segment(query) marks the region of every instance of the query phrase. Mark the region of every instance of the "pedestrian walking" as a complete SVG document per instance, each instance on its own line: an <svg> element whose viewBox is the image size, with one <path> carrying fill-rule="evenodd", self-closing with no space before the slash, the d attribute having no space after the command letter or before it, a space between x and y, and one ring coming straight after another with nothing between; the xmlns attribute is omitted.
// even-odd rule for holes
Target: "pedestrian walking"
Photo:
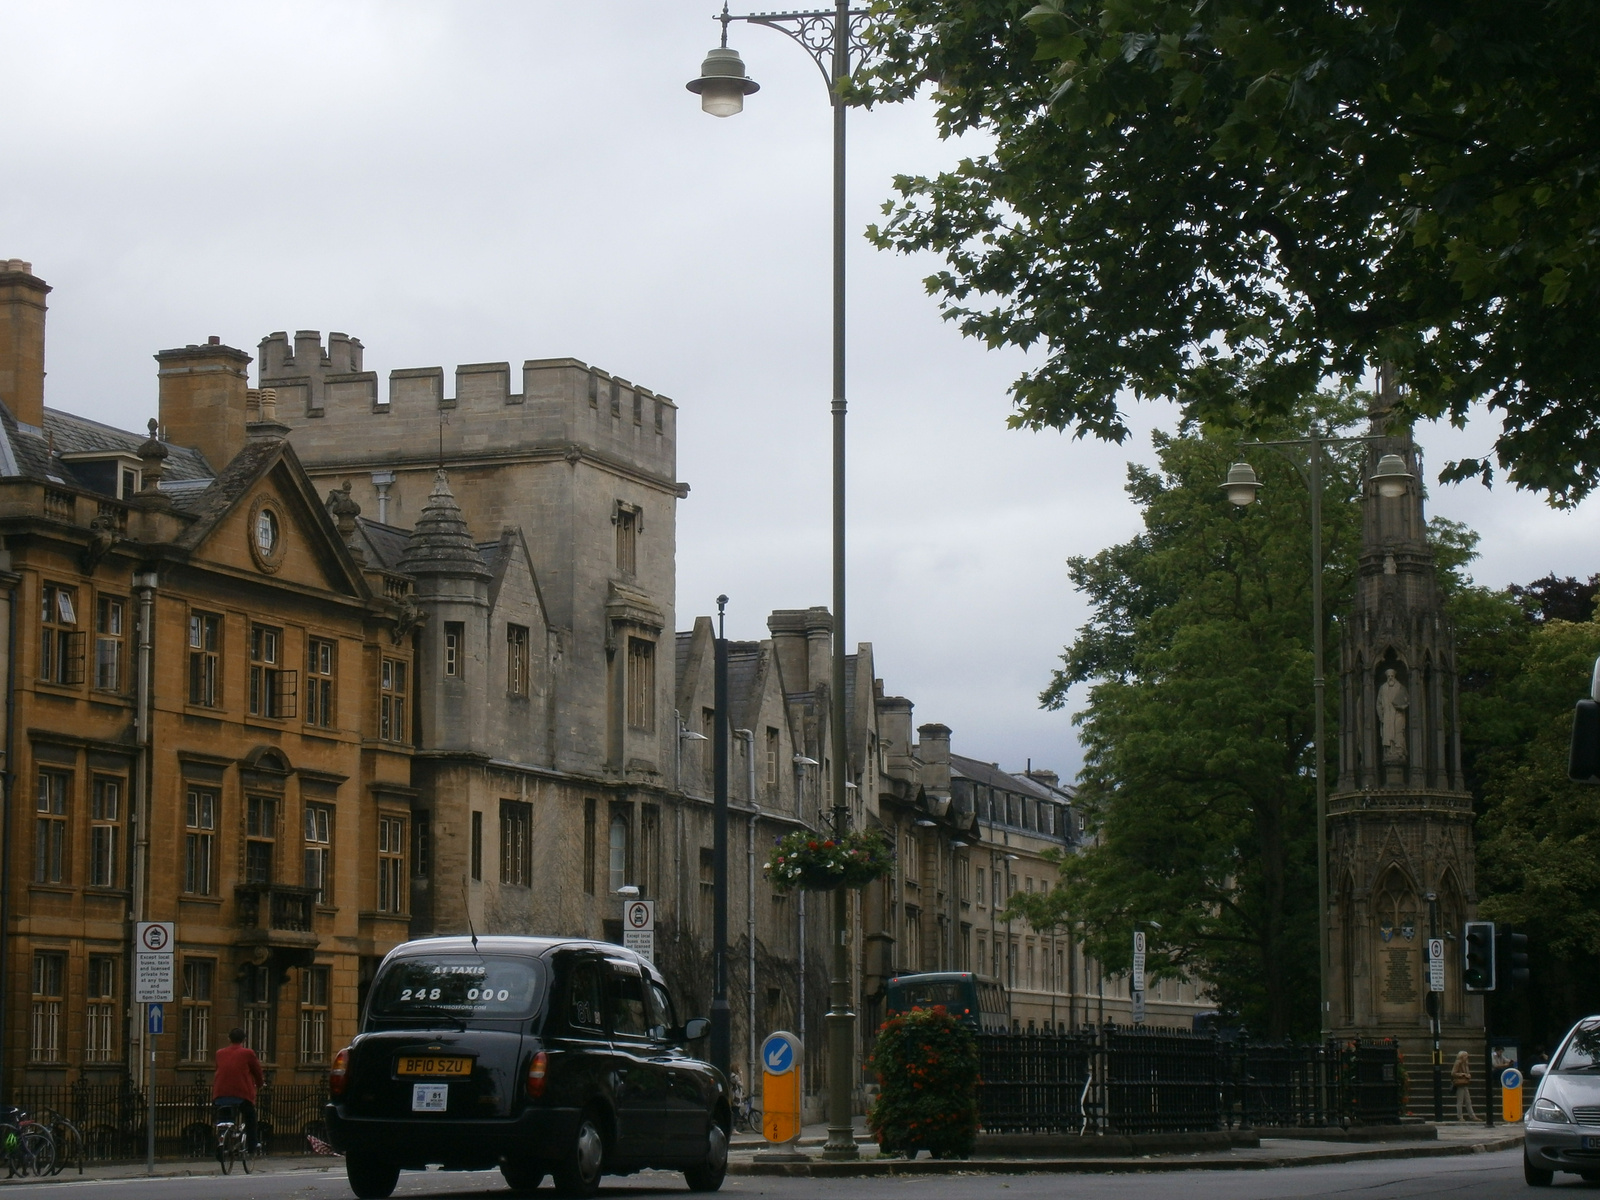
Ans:
<svg viewBox="0 0 1600 1200"><path fill-rule="evenodd" d="M1456 1118L1458 1122L1476 1122L1478 1118L1475 1112L1472 1097L1472 1075L1468 1051L1463 1050L1458 1053L1451 1071L1451 1080L1455 1090L1456 1104Z"/></svg>

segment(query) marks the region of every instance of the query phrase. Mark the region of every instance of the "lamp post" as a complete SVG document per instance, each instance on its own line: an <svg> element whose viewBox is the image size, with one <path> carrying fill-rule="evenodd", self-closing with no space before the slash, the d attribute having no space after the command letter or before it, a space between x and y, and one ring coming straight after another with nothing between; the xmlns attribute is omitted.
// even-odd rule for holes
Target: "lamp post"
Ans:
<svg viewBox="0 0 1600 1200"><path fill-rule="evenodd" d="M722 26L721 45L707 54L700 76L685 86L700 95L703 111L722 118L742 112L744 98L760 89L747 75L738 53L727 46L728 23L739 20L784 32L813 58L824 77L833 111L832 434L833 628L830 715L832 826L836 836L843 836L849 819L846 790L847 752L844 705L846 608L845 571L845 159L846 106L837 86L850 76L852 56L862 53L866 10L849 8L848 0L836 0L831 10L730 15L726 3L718 19ZM828 1138L823 1153L826 1158L857 1158L851 1118L854 1066L855 1015L852 1008L848 931L849 900L846 889L833 892L833 955L830 1007L827 1017L829 1048Z"/></svg>
<svg viewBox="0 0 1600 1200"><path fill-rule="evenodd" d="M1328 898L1327 840L1327 794L1325 774L1325 694L1322 526L1321 513L1323 456L1326 448L1383 441L1387 435L1335 436L1315 428L1306 438L1241 443L1241 447L1264 447L1284 455L1309 487L1311 532L1315 789L1316 802L1319 963L1319 1029L1325 1043L1330 1032ZM1413 479L1402 457L1393 453L1382 455L1371 478L1383 498L1395 498L1406 493ZM1245 461L1233 463L1221 488L1230 502L1243 508L1255 503L1260 486L1254 469ZM1309 449L1309 471L1301 474L1298 460L1286 454L1286 448Z"/></svg>

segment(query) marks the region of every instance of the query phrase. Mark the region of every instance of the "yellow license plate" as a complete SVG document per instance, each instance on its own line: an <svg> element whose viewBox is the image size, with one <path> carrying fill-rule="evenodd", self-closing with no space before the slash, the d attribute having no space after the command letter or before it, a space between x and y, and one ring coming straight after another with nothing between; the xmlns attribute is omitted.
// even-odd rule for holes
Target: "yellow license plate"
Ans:
<svg viewBox="0 0 1600 1200"><path fill-rule="evenodd" d="M472 1058L464 1056L400 1056L396 1073L401 1076L446 1077L466 1077L471 1074Z"/></svg>

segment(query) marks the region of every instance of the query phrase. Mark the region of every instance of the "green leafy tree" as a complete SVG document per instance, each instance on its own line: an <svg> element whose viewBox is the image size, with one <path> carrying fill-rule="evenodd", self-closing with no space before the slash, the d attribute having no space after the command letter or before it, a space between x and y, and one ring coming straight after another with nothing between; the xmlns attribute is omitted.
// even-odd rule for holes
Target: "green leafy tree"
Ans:
<svg viewBox="0 0 1600 1200"><path fill-rule="evenodd" d="M854 97L860 103L895 100L934 84L941 135L975 134L992 148L935 177L902 176L873 238L881 246L945 259L927 286L968 336L1041 351L1015 385L1013 423L1122 440L1126 398L1176 398L1201 419L1245 424L1279 418L1327 377L1353 379L1375 361L1397 366L1414 412L1458 418L1485 397L1503 423L1494 454L1516 483L1574 502L1600 481L1600 359L1589 350L1600 309L1600 115L1600 7L1585 0L1284 0L878 0L879 64ZM1452 463L1448 477L1489 476L1487 461Z"/></svg>
<svg viewBox="0 0 1600 1200"><path fill-rule="evenodd" d="M1264 452L1252 456L1264 484L1258 505L1241 510L1228 503L1218 487L1233 456L1232 443L1194 433L1156 437L1159 469L1130 468L1128 491L1144 512L1144 531L1128 542L1069 563L1074 581L1090 600L1091 617L1067 652L1043 700L1059 708L1073 686L1089 684L1087 706L1079 716L1086 759L1077 795L1095 842L1061 860L1061 885L1047 895L1015 898L1014 913L1041 928L1077 927L1089 952L1113 971L1128 968L1133 925L1156 920L1147 967L1157 976L1187 975L1205 984L1222 1007L1271 1038L1316 1031L1315 827L1308 489L1295 467ZM1336 453L1325 469L1324 542L1328 614L1347 607L1359 530L1360 451Z"/></svg>

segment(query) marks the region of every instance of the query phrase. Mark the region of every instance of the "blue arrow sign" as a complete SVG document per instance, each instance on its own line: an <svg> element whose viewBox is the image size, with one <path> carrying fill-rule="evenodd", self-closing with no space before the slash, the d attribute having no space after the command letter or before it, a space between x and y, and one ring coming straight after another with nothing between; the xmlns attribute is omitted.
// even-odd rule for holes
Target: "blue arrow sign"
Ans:
<svg viewBox="0 0 1600 1200"><path fill-rule="evenodd" d="M764 1070L772 1074L785 1074L792 1070L795 1064L795 1045L786 1035L774 1034L768 1037L762 1046L761 1057Z"/></svg>
<svg viewBox="0 0 1600 1200"><path fill-rule="evenodd" d="M1523 1085L1522 1073L1516 1067L1508 1067L1501 1074L1500 1081L1502 1089L1509 1091L1520 1090Z"/></svg>
<svg viewBox="0 0 1600 1200"><path fill-rule="evenodd" d="M150 1003L148 1007L148 1032L152 1035L158 1035L164 1033L164 1009L161 1003Z"/></svg>

